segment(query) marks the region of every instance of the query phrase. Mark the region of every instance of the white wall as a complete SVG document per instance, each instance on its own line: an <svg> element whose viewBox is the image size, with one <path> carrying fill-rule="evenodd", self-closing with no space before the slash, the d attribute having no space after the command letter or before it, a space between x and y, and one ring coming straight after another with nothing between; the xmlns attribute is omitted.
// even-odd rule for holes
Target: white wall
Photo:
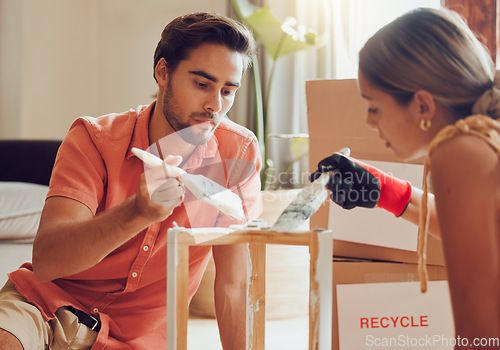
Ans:
<svg viewBox="0 0 500 350"><path fill-rule="evenodd" d="M20 111L21 83L20 79L21 75L21 63L19 59L21 55L21 35L22 31L21 24L21 11L22 3L15 0L6 1L2 0L0 2L0 137L11 134L14 135L19 135L20 131L20 125L19 121Z"/></svg>
<svg viewBox="0 0 500 350"><path fill-rule="evenodd" d="M153 53L163 28L173 18L186 13L200 11L209 11L227 14L228 0L191 0L187 1L159 0L0 0L0 139L13 138L63 138L73 120L82 115L98 116L106 113L119 112L150 102L157 89L152 75Z"/></svg>

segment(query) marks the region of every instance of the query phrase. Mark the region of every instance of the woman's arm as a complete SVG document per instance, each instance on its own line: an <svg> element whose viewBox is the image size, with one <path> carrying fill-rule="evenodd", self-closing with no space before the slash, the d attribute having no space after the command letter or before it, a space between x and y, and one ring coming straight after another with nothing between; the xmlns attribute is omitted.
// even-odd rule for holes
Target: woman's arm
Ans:
<svg viewBox="0 0 500 350"><path fill-rule="evenodd" d="M500 186L500 164L498 156L491 147L478 137L467 135L463 135L443 142L433 153L431 159L431 178L436 200L436 207L442 238L455 323L456 333L472 341L472 337L498 337L500 329L500 230L498 201Z"/></svg>
<svg viewBox="0 0 500 350"><path fill-rule="evenodd" d="M331 193L331 199L342 207L349 209L358 206L370 208L377 206L386 210L414 224L419 225L419 214L423 191L413 186L408 182L385 173L379 169L353 158L347 157L338 152L320 161L317 170L309 177L312 182L323 172L336 170L327 186ZM428 209L430 216L428 229L430 233L439 238L440 232L436 217L435 210L434 195L428 194Z"/></svg>
<svg viewBox="0 0 500 350"><path fill-rule="evenodd" d="M404 219L417 225L419 225L420 204L422 200L423 192L421 189L412 186L412 195L409 203L405 210L401 216ZM428 232L434 236L440 239L441 235L436 213L435 200L434 194L428 192L428 211L429 219Z"/></svg>

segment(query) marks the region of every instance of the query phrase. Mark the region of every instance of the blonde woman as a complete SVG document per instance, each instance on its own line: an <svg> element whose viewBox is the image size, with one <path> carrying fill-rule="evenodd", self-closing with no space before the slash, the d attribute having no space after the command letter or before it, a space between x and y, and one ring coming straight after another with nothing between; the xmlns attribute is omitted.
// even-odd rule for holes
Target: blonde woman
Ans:
<svg viewBox="0 0 500 350"><path fill-rule="evenodd" d="M357 206L372 207L376 205L421 226L420 253L423 259L426 235L421 232L428 232L442 239L444 249L457 338L466 339L457 348L471 349L475 338L500 338L500 123L496 120L500 115L500 74L495 74L494 65L487 51L457 13L445 9L436 10L422 8L407 13L384 27L371 37L360 52L358 85L360 92L369 103L367 125L377 129L382 140L401 160L410 160L426 155L426 180L423 191L400 179L396 179L354 159L335 154L321 161L312 179L322 172L336 168L341 172L328 183L332 200L347 209ZM426 289L424 267L421 260L423 279L422 290ZM427 186L432 194L427 195ZM479 348L489 349L488 345Z"/></svg>

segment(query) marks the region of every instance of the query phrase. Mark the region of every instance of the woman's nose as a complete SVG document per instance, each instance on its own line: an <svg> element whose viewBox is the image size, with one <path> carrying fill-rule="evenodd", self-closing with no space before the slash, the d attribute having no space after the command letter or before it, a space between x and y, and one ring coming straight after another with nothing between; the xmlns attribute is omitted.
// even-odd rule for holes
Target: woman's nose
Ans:
<svg viewBox="0 0 500 350"><path fill-rule="evenodd" d="M376 129L378 126L377 122L376 122L374 117L370 114L372 113L367 113L366 122L367 126L373 129Z"/></svg>

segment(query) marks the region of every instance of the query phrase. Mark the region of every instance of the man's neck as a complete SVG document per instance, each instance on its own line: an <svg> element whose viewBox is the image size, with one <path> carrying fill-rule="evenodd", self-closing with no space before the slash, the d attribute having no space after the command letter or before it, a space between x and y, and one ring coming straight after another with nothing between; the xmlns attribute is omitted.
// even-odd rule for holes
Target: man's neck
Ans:
<svg viewBox="0 0 500 350"><path fill-rule="evenodd" d="M156 145L160 151L160 155L164 157L168 155L180 155L183 159L182 165L192 155L196 148L196 146L186 142L175 132L167 121L157 103L154 108L151 115L149 125L149 139L150 145Z"/></svg>

